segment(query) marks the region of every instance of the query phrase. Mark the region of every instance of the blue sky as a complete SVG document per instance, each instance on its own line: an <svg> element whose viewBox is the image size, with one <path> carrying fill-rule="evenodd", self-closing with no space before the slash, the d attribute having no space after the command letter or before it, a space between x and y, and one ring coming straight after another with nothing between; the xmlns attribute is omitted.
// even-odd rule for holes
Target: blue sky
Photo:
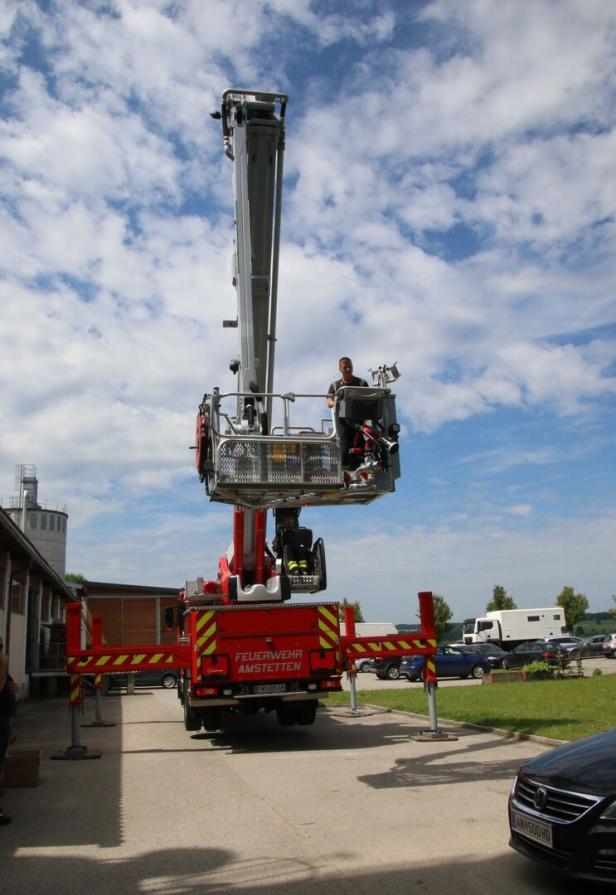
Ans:
<svg viewBox="0 0 616 895"><path fill-rule="evenodd" d="M330 599L359 599L369 620L413 621L418 590L442 593L458 618L482 612L495 584L503 584L521 606L550 605L565 584L588 595L592 610L607 609L616 590L615 436L616 347L616 10L600 0L382 2L287 0L40 2L6 0L0 11L0 197L1 386L0 495L11 497L16 463L38 466L41 497L69 504L69 568L93 579L178 586L187 578L212 577L230 538L230 509L209 504L193 470L194 413L204 391L233 387L227 361L236 354L235 330L221 330L221 321L236 314L229 269L233 236L231 166L223 155L219 126L208 117L228 85L288 92L286 173L280 270L277 384L298 392L325 392L341 354L354 356L356 373L395 359L403 375L395 387L403 430L399 490L367 507L313 509L302 517L327 544Z"/></svg>

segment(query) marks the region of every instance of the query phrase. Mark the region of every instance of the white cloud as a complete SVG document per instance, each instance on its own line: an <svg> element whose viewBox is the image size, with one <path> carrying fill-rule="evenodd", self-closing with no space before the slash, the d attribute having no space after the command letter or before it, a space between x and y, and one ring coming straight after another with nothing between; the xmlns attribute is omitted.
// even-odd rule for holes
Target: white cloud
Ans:
<svg viewBox="0 0 616 895"><path fill-rule="evenodd" d="M33 461L75 501L75 524L84 530L109 515L134 519L141 498L179 493L192 474L193 414L203 391L232 385L227 363L236 352L236 332L220 330L220 320L236 316L230 277L232 218L231 165L223 158L220 126L208 118L228 84L257 84L289 91L287 170L280 277L277 388L322 393L335 375L338 355L350 353L362 375L369 366L397 359L403 375L396 388L407 429L428 432L472 417L507 420L506 412L567 415L609 427L600 415L613 399L614 243L615 13L603 3L434 2L422 9L364 3L349 15L336 4L294 0L212 0L174 3L119 0L110 8L72 2L44 8L27 1L4 4L0 18L5 43L0 65L8 75L0 125L0 213L2 325L3 444L0 453L5 494L12 488L12 463ZM475 528L466 541L459 533L413 531L395 542L405 556L425 547L428 559L463 564L469 583L486 540L505 549L496 529ZM558 449L516 445L507 456L485 457L494 473L564 461ZM493 511L492 521L517 528L514 539L521 556L527 525L541 517L541 507L524 495ZM173 530L161 526L155 537L188 538L197 558L203 539L186 535L195 519L190 512ZM95 560L94 541L79 541L88 562ZM146 570L124 550L120 557L136 573ZM100 578L113 570L111 540ZM556 522L546 554L556 561ZM318 418L325 408L318 402L308 416ZM440 467L431 478L448 479Z"/></svg>

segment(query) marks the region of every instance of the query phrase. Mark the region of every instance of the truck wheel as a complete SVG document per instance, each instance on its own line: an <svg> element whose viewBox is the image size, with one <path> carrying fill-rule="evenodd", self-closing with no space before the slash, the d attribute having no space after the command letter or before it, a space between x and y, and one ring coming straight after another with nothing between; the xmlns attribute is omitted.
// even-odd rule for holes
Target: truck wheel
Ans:
<svg viewBox="0 0 616 895"><path fill-rule="evenodd" d="M197 731L201 729L202 721L202 714L189 706L188 700L185 696L184 703L184 719L185 729L188 731Z"/></svg>
<svg viewBox="0 0 616 895"><path fill-rule="evenodd" d="M297 723L296 707L293 705L282 704L276 708L276 713L278 724L283 727L290 727Z"/></svg>
<svg viewBox="0 0 616 895"><path fill-rule="evenodd" d="M302 726L308 726L314 723L316 716L317 705L318 705L317 701L311 701L309 702L300 703L296 708L297 723Z"/></svg>
<svg viewBox="0 0 616 895"><path fill-rule="evenodd" d="M206 709L202 711L202 720L203 726L206 731L213 731L218 730L221 726L221 712L216 709Z"/></svg>

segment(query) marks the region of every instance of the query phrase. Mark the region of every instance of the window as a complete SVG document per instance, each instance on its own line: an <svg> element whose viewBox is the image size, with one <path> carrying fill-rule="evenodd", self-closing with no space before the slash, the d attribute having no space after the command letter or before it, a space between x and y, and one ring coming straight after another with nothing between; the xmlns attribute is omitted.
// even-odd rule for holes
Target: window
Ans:
<svg viewBox="0 0 616 895"><path fill-rule="evenodd" d="M527 619L528 622L539 622L540 620L540 616L528 616Z"/></svg>
<svg viewBox="0 0 616 895"><path fill-rule="evenodd" d="M25 610L25 601L24 588L23 584L13 577L11 582L10 599L11 612L24 615Z"/></svg>
<svg viewBox="0 0 616 895"><path fill-rule="evenodd" d="M558 614L554 614L553 618L554 619L552 620L559 621L561 620L561 616L559 612Z"/></svg>
<svg viewBox="0 0 616 895"><path fill-rule="evenodd" d="M49 528L52 532L53 531L55 530L56 526L55 524L56 520L55 516L51 515L50 514L49 521Z"/></svg>
<svg viewBox="0 0 616 895"><path fill-rule="evenodd" d="M46 531L47 527L47 514L45 513L41 513L41 529Z"/></svg>
<svg viewBox="0 0 616 895"><path fill-rule="evenodd" d="M45 592L42 597L41 610L41 620L48 620L50 616L50 596L49 592Z"/></svg>
<svg viewBox="0 0 616 895"><path fill-rule="evenodd" d="M489 620L491 621L482 621L478 623L478 631L491 630L493 627L493 621Z"/></svg>
<svg viewBox="0 0 616 895"><path fill-rule="evenodd" d="M36 529L37 527L37 513L31 511L29 514L29 524L31 529Z"/></svg>

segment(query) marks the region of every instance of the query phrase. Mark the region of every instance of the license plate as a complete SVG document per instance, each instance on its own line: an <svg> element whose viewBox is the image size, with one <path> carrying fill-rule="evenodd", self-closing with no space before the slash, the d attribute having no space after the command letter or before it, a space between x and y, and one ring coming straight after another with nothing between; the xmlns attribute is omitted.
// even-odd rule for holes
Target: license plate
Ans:
<svg viewBox="0 0 616 895"><path fill-rule="evenodd" d="M526 838L553 849L552 825L548 824L512 810L511 821L513 830Z"/></svg>
<svg viewBox="0 0 616 895"><path fill-rule="evenodd" d="M283 683L279 684L272 684L256 685L254 688L254 693L260 695L267 695L285 693L286 691L286 685Z"/></svg>

